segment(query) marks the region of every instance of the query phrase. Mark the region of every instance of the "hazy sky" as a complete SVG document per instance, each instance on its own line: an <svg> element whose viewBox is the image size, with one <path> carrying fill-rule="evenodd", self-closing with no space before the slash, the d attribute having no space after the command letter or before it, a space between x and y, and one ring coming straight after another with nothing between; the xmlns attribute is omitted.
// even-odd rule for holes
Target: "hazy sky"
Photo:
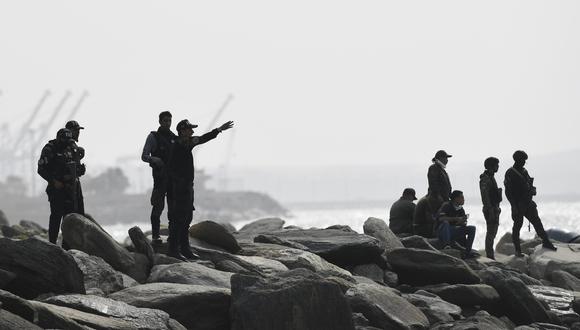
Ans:
<svg viewBox="0 0 580 330"><path fill-rule="evenodd" d="M14 135L46 88L53 92L34 128L47 119L67 88L74 94L51 131L51 138L85 88L90 94L76 119L87 128L81 137L89 164L112 164L120 157L129 156L138 159L146 134L157 127L157 113L169 109L174 115L174 125L184 117L204 128L229 93L235 97L220 121L235 120L236 129L225 133L201 154L197 164L210 166L222 163L230 143L233 148L232 165L357 164L379 164L408 161L426 163L440 147L454 154L457 160L480 160L491 154L508 155L518 147L537 154L578 148L580 107L580 7L579 1L249 1L49 1L1 0L0 13L0 123L14 121L10 128Z"/></svg>

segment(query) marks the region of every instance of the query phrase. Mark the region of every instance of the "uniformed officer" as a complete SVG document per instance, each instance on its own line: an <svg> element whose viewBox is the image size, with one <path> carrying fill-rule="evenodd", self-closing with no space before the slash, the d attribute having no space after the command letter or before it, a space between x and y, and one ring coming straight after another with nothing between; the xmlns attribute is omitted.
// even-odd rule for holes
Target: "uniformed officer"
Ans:
<svg viewBox="0 0 580 330"><path fill-rule="evenodd" d="M159 128L148 135L143 149L141 157L143 161L148 163L152 169L153 183L153 188L150 201L152 206L150 218L152 230L152 243L158 246L161 242L160 235L160 217L164 208L166 195L168 200L168 205L170 202L171 194L166 193L171 190L170 186L171 182L168 178L166 164L168 163L170 150L175 140L176 136L170 129L172 120L172 114L168 111L164 111L159 114Z"/></svg>
<svg viewBox="0 0 580 330"><path fill-rule="evenodd" d="M220 126L220 127L200 136L193 136L193 128L197 127L186 119L179 122L177 126L178 136L173 146L168 165L168 172L172 187L169 209L169 237L168 256L174 257L183 260L196 258L197 257L191 250L189 243L189 235L188 230L192 220L192 213L195 209L194 204L194 193L193 189L194 173L194 167L192 149L196 146L207 142L217 137L219 133L233 127L233 122L229 121Z"/></svg>
<svg viewBox="0 0 580 330"><path fill-rule="evenodd" d="M502 189L498 187L494 174L499 170L499 159L492 157L488 157L484 162L484 171L480 176L480 190L483 207L482 209L486 222L487 232L486 230L485 246L486 256L491 259L495 259L494 248L494 242L499 226L499 219L501 211L500 204L502 200Z"/></svg>
<svg viewBox="0 0 580 330"><path fill-rule="evenodd" d="M47 186L46 190L49 200L51 213L49 220L49 242L56 243L59 232L61 220L66 214L73 213L85 214L82 199L79 201L79 192L78 177L84 175L86 171L84 164L79 164L84 155L83 151L77 147L71 130L64 128L58 131L56 139L50 141L43 147L40 158L38 162L38 174L47 181ZM63 247L66 247L63 241Z"/></svg>
<svg viewBox="0 0 580 330"><path fill-rule="evenodd" d="M65 128L69 129L72 133L74 141L77 143L78 157L75 157L75 161L78 166L82 167L83 174L85 170L85 165L80 163L80 160L85 156L85 151L83 147L78 146L79 138L80 134L80 130L85 129L84 127L80 126L78 122L74 120L71 120L66 123ZM84 199L82 191L82 188L80 180L77 180L77 200L76 198L78 204L77 213L84 214Z"/></svg>

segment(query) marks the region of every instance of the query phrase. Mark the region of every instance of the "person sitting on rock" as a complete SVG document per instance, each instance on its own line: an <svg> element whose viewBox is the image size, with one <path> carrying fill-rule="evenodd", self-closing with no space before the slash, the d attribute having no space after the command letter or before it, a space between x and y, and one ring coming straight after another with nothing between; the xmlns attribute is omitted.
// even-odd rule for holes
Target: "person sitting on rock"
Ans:
<svg viewBox="0 0 580 330"><path fill-rule="evenodd" d="M462 250L462 258L468 258L476 256L471 251L475 237L476 227L471 225L467 225L468 216L463 208L465 200L462 191L456 190L451 193L451 200L442 205L438 212L437 219L437 226L436 231L440 240L445 247L457 248Z"/></svg>
<svg viewBox="0 0 580 330"><path fill-rule="evenodd" d="M416 207L413 201L417 199L415 195L415 190L411 188L405 188L403 193L399 200L394 203L390 208L389 227L393 232L398 235L403 234L411 234L413 231L413 215Z"/></svg>
<svg viewBox="0 0 580 330"><path fill-rule="evenodd" d="M427 195L418 200L413 216L413 234L421 236L427 238L432 238L436 237L434 231L436 214L438 210L436 206L439 202L431 194L427 194Z"/></svg>

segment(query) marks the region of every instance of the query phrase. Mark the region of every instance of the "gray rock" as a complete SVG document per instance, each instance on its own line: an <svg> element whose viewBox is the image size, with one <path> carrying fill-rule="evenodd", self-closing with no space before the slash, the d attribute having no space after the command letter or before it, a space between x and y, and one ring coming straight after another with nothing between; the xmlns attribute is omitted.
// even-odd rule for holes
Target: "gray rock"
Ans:
<svg viewBox="0 0 580 330"><path fill-rule="evenodd" d="M438 324L431 328L431 330L465 330L469 329L486 330L511 330L512 328L507 325L500 319L496 317L492 316L487 313L483 312L479 312L474 315L465 319L452 322L453 323L444 323Z"/></svg>
<svg viewBox="0 0 580 330"><path fill-rule="evenodd" d="M86 290L93 289L100 289L105 294L109 294L124 289L123 278L118 271L115 270L101 258L96 256L91 256L79 250L69 250L69 252L73 257L82 272L84 276L84 285Z"/></svg>
<svg viewBox="0 0 580 330"><path fill-rule="evenodd" d="M6 287L10 282L16 278L16 274L12 272L7 271L2 269L0 269L0 289L2 289Z"/></svg>
<svg viewBox="0 0 580 330"><path fill-rule="evenodd" d="M383 282L384 284L390 287L394 287L398 286L399 282L399 280L398 275L394 272L387 270L384 271Z"/></svg>
<svg viewBox="0 0 580 330"><path fill-rule="evenodd" d="M549 250L538 246L530 256L530 275L538 279L549 279L549 275L555 271L562 270L567 272L577 277L580 277L580 252L576 252L580 249L580 244L571 244L555 243L554 245L559 249L556 251Z"/></svg>
<svg viewBox="0 0 580 330"><path fill-rule="evenodd" d="M1 230L4 237L22 239L29 238L32 236L26 229L26 228L19 226L21 225L14 224L16 225L9 226L7 225L1 226Z"/></svg>
<svg viewBox="0 0 580 330"><path fill-rule="evenodd" d="M302 250L309 251L309 248L302 244L286 240L273 235L261 234L254 238L254 242L256 243L260 243L275 244Z"/></svg>
<svg viewBox="0 0 580 330"><path fill-rule="evenodd" d="M229 289L205 286L169 283L152 283L137 286L130 288L111 294L109 298L125 302L133 306L163 310L188 329L230 329L230 320L229 313L231 292Z"/></svg>
<svg viewBox="0 0 580 330"><path fill-rule="evenodd" d="M258 268L261 272L267 276L271 276L277 274L281 272L285 272L289 270L284 264L278 261L258 256L236 256L237 259L248 263Z"/></svg>
<svg viewBox="0 0 580 330"><path fill-rule="evenodd" d="M0 310L0 329L16 329L37 330L43 330L33 323L26 320L17 315L5 310Z"/></svg>
<svg viewBox="0 0 580 330"><path fill-rule="evenodd" d="M355 275L363 276L373 280L374 281L383 284L384 282L384 270L379 267L378 265L374 264L367 264L363 265L359 265L352 269L352 273Z"/></svg>
<svg viewBox="0 0 580 330"><path fill-rule="evenodd" d="M495 252L506 255L515 255L515 250L512 241L512 236L510 232L506 232L500 239L496 245ZM531 254L537 245L542 244L542 240L536 237L530 240L520 240L521 248L523 253L527 254Z"/></svg>
<svg viewBox="0 0 580 330"><path fill-rule="evenodd" d="M9 222L5 214L1 209L0 212L0 227L3 226L9 226Z"/></svg>
<svg viewBox="0 0 580 330"><path fill-rule="evenodd" d="M542 282L527 275L508 269L503 269L493 266L487 268L477 272L480 277L484 283L495 287L495 282L500 279L504 279L510 277L519 278L525 285L542 285Z"/></svg>
<svg viewBox="0 0 580 330"><path fill-rule="evenodd" d="M331 329L336 330L345 329L354 330L350 307L338 285L319 276L305 269L297 269L279 275L275 277L261 279L253 276L246 276L237 274L232 277L232 304L231 308L232 324L231 330L251 329L256 330L266 330L275 329L279 330L302 329Z"/></svg>
<svg viewBox="0 0 580 330"><path fill-rule="evenodd" d="M225 228L229 233L234 233L238 230L230 223L222 222L218 222L218 224L219 224Z"/></svg>
<svg viewBox="0 0 580 330"><path fill-rule="evenodd" d="M451 303L461 306L492 306L500 302L500 297L497 291L491 286L483 284L474 284L470 285L460 284L454 285L446 285L427 287L423 289L432 293Z"/></svg>
<svg viewBox="0 0 580 330"><path fill-rule="evenodd" d="M5 310L22 318L28 321L33 322L37 319L37 313L33 306L26 300L11 293L6 291L0 290L0 299L1 309Z"/></svg>
<svg viewBox="0 0 580 330"><path fill-rule="evenodd" d="M554 286L573 291L580 291L580 279L573 275L565 271L560 270L556 270L550 274L550 279Z"/></svg>
<svg viewBox="0 0 580 330"><path fill-rule="evenodd" d="M387 258L393 270L398 274L400 283L415 285L422 285L443 283L458 284L456 283L471 284L476 284L481 282L476 273L462 260L443 254L426 250L399 248L391 251L387 254Z"/></svg>
<svg viewBox="0 0 580 330"><path fill-rule="evenodd" d="M553 312L557 315L570 314L574 313L573 307L572 305L575 299L575 293L567 290L555 287L547 286L543 286L532 285L527 286L534 296L538 300L546 303Z"/></svg>
<svg viewBox="0 0 580 330"><path fill-rule="evenodd" d="M187 284L196 285L217 287L230 289L231 285L230 280L233 273L225 272L209 268L199 264L187 262L168 265L158 265L153 268L147 282L152 283L158 282Z"/></svg>
<svg viewBox="0 0 580 330"><path fill-rule="evenodd" d="M34 238L21 241L14 241L8 238L0 238L0 268L16 274L16 278L8 283L6 290L25 298L33 298L44 293L85 293L83 275L73 257L59 247L48 242Z"/></svg>
<svg viewBox="0 0 580 330"><path fill-rule="evenodd" d="M429 250L434 252L438 252L439 251L424 238L424 237L416 235L412 235L414 236L410 236L403 238L400 240L402 244L405 248L413 248L418 249Z"/></svg>
<svg viewBox="0 0 580 330"><path fill-rule="evenodd" d="M384 220L376 218L370 217L365 222L363 226L364 233L375 238L379 240L381 248L384 250L389 251L396 248L400 248L404 247L400 240L390 229Z"/></svg>
<svg viewBox="0 0 580 330"><path fill-rule="evenodd" d="M260 219L247 224L242 227L239 231L241 233L265 233L282 230L285 221L279 218L263 218L265 219Z"/></svg>
<svg viewBox="0 0 580 330"><path fill-rule="evenodd" d="M508 256L504 258L503 259L500 254L495 258L510 268L517 270L522 273L526 274L530 274L529 262L530 260L529 256L524 255L523 257L517 257L514 255Z"/></svg>
<svg viewBox="0 0 580 330"><path fill-rule="evenodd" d="M146 237L142 231L138 226L134 226L128 230L129 236L135 249L134 252L142 254L146 256L149 262L148 267L151 268L154 264L154 256L155 252L149 241Z"/></svg>
<svg viewBox="0 0 580 330"><path fill-rule="evenodd" d="M405 299L418 308L419 308L428 319L431 324L442 322L449 322L461 318L462 309L458 306L445 301L434 295L432 296L427 293L420 290L413 294L404 294L402 295Z"/></svg>
<svg viewBox="0 0 580 330"><path fill-rule="evenodd" d="M212 221L203 221L192 225L189 229L189 235L193 237L222 248L231 253L236 253L241 249L236 239L224 226Z"/></svg>
<svg viewBox="0 0 580 330"><path fill-rule="evenodd" d="M38 312L38 320L37 324L46 329L65 329L78 330L93 329L102 330L111 329L136 330L137 328L122 320L107 317L84 312L69 308L54 305L37 301L30 301Z"/></svg>
<svg viewBox="0 0 580 330"><path fill-rule="evenodd" d="M370 321L370 325L376 327L384 329L425 329L429 327L429 322L427 318L419 309L397 294L396 290L376 284L359 284L354 288L350 289L346 294L353 311L361 313Z"/></svg>
<svg viewBox="0 0 580 330"><path fill-rule="evenodd" d="M76 249L84 252L90 255L98 256L103 259L115 269L124 273L130 276L139 282L144 282L148 275L146 270L148 262L147 257L143 256L145 260L136 260L135 255L128 251L97 224L93 221L78 214L73 213L66 216L62 222L62 233L64 238L72 249Z"/></svg>
<svg viewBox="0 0 580 330"><path fill-rule="evenodd" d="M116 300L101 297L80 295L68 295L66 296L55 296L44 300L43 302L50 304L69 308L86 313L98 315L114 319L121 320L129 324L129 326L138 329L146 330L167 329L172 329L169 314L160 310L145 308L138 308Z"/></svg>
<svg viewBox="0 0 580 330"><path fill-rule="evenodd" d="M165 254L156 253L154 256L154 261L153 265L163 265L170 264L181 263L182 261L178 259L170 257Z"/></svg>
<svg viewBox="0 0 580 330"><path fill-rule="evenodd" d="M30 232L36 235L48 235L48 230L43 227L35 222L34 221L24 220L20 220L19 225L20 223L20 226L26 229Z"/></svg>

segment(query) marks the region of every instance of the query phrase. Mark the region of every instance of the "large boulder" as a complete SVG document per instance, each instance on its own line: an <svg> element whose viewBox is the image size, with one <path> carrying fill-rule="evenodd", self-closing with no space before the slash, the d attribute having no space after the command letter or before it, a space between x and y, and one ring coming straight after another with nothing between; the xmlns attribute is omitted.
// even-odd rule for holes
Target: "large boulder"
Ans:
<svg viewBox="0 0 580 330"><path fill-rule="evenodd" d="M414 236L410 236L402 238L400 240L402 244L405 248L411 248L429 250L429 251L438 252L438 250L431 244L429 242L426 238L416 235L412 235Z"/></svg>
<svg viewBox="0 0 580 330"><path fill-rule="evenodd" d="M254 276L234 275L232 279L232 304L231 308L232 324L231 329L236 330L248 329L257 330L268 330L272 329L283 330L300 329L311 330L330 329L335 330L346 329L350 330L354 329L350 308L339 286L305 269L297 269L272 277L262 279Z"/></svg>
<svg viewBox="0 0 580 330"><path fill-rule="evenodd" d="M62 222L62 232L64 240L69 244L70 248L79 250L91 255L100 257L113 267L113 268L130 276L139 282L144 282L148 276L147 271L149 261L145 255L131 253L120 244L97 224L81 215L72 213L66 216Z"/></svg>
<svg viewBox="0 0 580 330"><path fill-rule="evenodd" d="M37 320L38 316L36 311L29 301L4 290L0 290L0 308L16 315L28 321L33 322Z"/></svg>
<svg viewBox="0 0 580 330"><path fill-rule="evenodd" d="M372 237L338 229L304 229L302 230L286 230L269 233L285 240L298 243L308 247L310 251L339 266L345 268L362 264L378 262L383 251L378 240Z"/></svg>
<svg viewBox="0 0 580 330"><path fill-rule="evenodd" d="M203 221L192 225L189 229L189 235L193 237L222 248L231 253L236 253L241 249L236 239L224 226L212 221Z"/></svg>
<svg viewBox="0 0 580 330"><path fill-rule="evenodd" d="M177 321L171 320L169 316L166 312L154 309L134 307L126 303L103 297L80 295L67 295L65 296L56 296L45 299L43 302L50 304L69 308L81 312L103 316L111 319L124 321L132 328L145 330L168 329L174 329ZM72 316L73 320L79 318Z"/></svg>
<svg viewBox="0 0 580 330"><path fill-rule="evenodd" d="M514 246L512 242L512 236L510 232L507 232L499 239L496 245L495 252L506 255L514 255L515 251ZM521 249L523 253L527 254L531 254L538 245L542 244L542 240L540 238L536 237L529 240L520 240Z"/></svg>
<svg viewBox="0 0 580 330"><path fill-rule="evenodd" d="M17 242L7 238L0 238L0 268L16 275L16 277L6 285L5 289L27 299L33 298L44 293L85 293L83 274L72 256L58 246L45 241L33 238Z"/></svg>
<svg viewBox="0 0 580 330"><path fill-rule="evenodd" d="M289 241L273 235L264 234L260 234L255 237L254 240L255 243L260 243L275 244L279 245L307 251L309 251L309 248L299 243Z"/></svg>
<svg viewBox="0 0 580 330"><path fill-rule="evenodd" d="M158 265L153 268L147 282L152 283L157 282L176 283L227 288L231 288L230 280L233 274L234 273L225 272L206 267L200 264L187 262L189 263L179 263L167 265Z"/></svg>
<svg viewBox="0 0 580 330"><path fill-rule="evenodd" d="M16 274L12 272L1 269L0 270L0 289L2 289L6 286L13 280L16 278Z"/></svg>
<svg viewBox="0 0 580 330"><path fill-rule="evenodd" d="M364 222L363 229L365 234L373 237L379 240L381 248L384 250L389 251L396 248L400 248L404 247L400 240L390 229L383 219L376 218L370 217Z"/></svg>
<svg viewBox="0 0 580 330"><path fill-rule="evenodd" d="M352 274L366 277L376 282L383 284L385 275L384 270L375 264L367 264L363 265L358 265L352 270Z"/></svg>
<svg viewBox="0 0 580 330"><path fill-rule="evenodd" d="M559 247L557 251L548 250L539 245L530 256L529 266L530 270L530 275L538 279L549 279L549 275L555 271L562 270L567 272L577 277L580 277L580 244L571 244L555 243L555 247Z"/></svg>
<svg viewBox="0 0 580 330"><path fill-rule="evenodd" d="M524 284L529 285L542 285L542 282L540 280L530 277L530 276L511 269L500 268L496 266L490 266L477 272L480 277L484 283L495 287L495 284L500 280L508 277L512 277L520 279Z"/></svg>
<svg viewBox="0 0 580 330"><path fill-rule="evenodd" d="M565 271L560 270L556 270L550 274L550 279L554 286L568 290L580 292L580 279L577 277Z"/></svg>
<svg viewBox="0 0 580 330"><path fill-rule="evenodd" d="M538 300L542 301L548 305L551 311L558 315L569 314L575 313L572 305L575 299L576 294L574 292L559 288L558 287L530 285L528 287L532 293Z"/></svg>
<svg viewBox="0 0 580 330"><path fill-rule="evenodd" d="M513 328L498 318L490 315L490 314L484 311L479 311L474 315L467 318L449 323L440 323L429 329L434 330L465 330L469 329L478 330L512 330Z"/></svg>
<svg viewBox="0 0 580 330"><path fill-rule="evenodd" d="M134 226L128 230L129 237L136 252L142 254L146 256L149 262L149 269L153 266L154 262L154 258L155 252L150 242L142 231L138 226Z"/></svg>
<svg viewBox="0 0 580 330"><path fill-rule="evenodd" d="M73 257L83 274L85 289L88 291L92 289L99 289L105 294L109 294L121 290L125 288L122 275L117 271L115 270L101 258L96 256L91 256L79 250L69 250L69 252Z"/></svg>
<svg viewBox="0 0 580 330"><path fill-rule="evenodd" d="M346 295L353 311L361 313L370 321L370 325L376 327L383 329L425 329L429 327L429 322L427 318L419 309L402 297L393 289L376 284L370 284L365 283L359 284L347 291Z"/></svg>
<svg viewBox="0 0 580 330"><path fill-rule="evenodd" d="M263 218L265 219L260 219L249 223L243 226L239 231L241 233L266 233L271 232L278 231L282 229L285 221L279 218Z"/></svg>
<svg viewBox="0 0 580 330"><path fill-rule="evenodd" d="M461 306L492 306L500 302L500 297L497 291L491 286L483 284L474 284L470 285L462 284L457 284L453 285L443 285L424 288L425 290L434 294L451 303Z"/></svg>
<svg viewBox="0 0 580 330"><path fill-rule="evenodd" d="M449 322L461 318L462 309L458 306L443 300L435 294L420 290L412 294L404 294L402 295L405 299L418 308L419 308L428 319L431 325L441 322Z"/></svg>
<svg viewBox="0 0 580 330"><path fill-rule="evenodd" d="M26 320L17 315L16 315L5 310L0 310L0 329L16 329L37 330L41 330L42 328L33 323Z"/></svg>
<svg viewBox="0 0 580 330"><path fill-rule="evenodd" d="M109 298L127 303L134 306L139 307L158 309L162 310L168 313L170 317L176 320L188 329L203 329L230 330L230 319L229 315L231 291L229 289L206 286L193 285L169 283L152 283L137 286L120 291L109 295Z"/></svg>
<svg viewBox="0 0 580 330"><path fill-rule="evenodd" d="M398 275L400 283L415 285L423 285L443 283L458 284L458 283L469 284L476 284L481 282L476 273L462 260L440 253L427 250L401 248L397 248L387 253L387 258L392 268Z"/></svg>

